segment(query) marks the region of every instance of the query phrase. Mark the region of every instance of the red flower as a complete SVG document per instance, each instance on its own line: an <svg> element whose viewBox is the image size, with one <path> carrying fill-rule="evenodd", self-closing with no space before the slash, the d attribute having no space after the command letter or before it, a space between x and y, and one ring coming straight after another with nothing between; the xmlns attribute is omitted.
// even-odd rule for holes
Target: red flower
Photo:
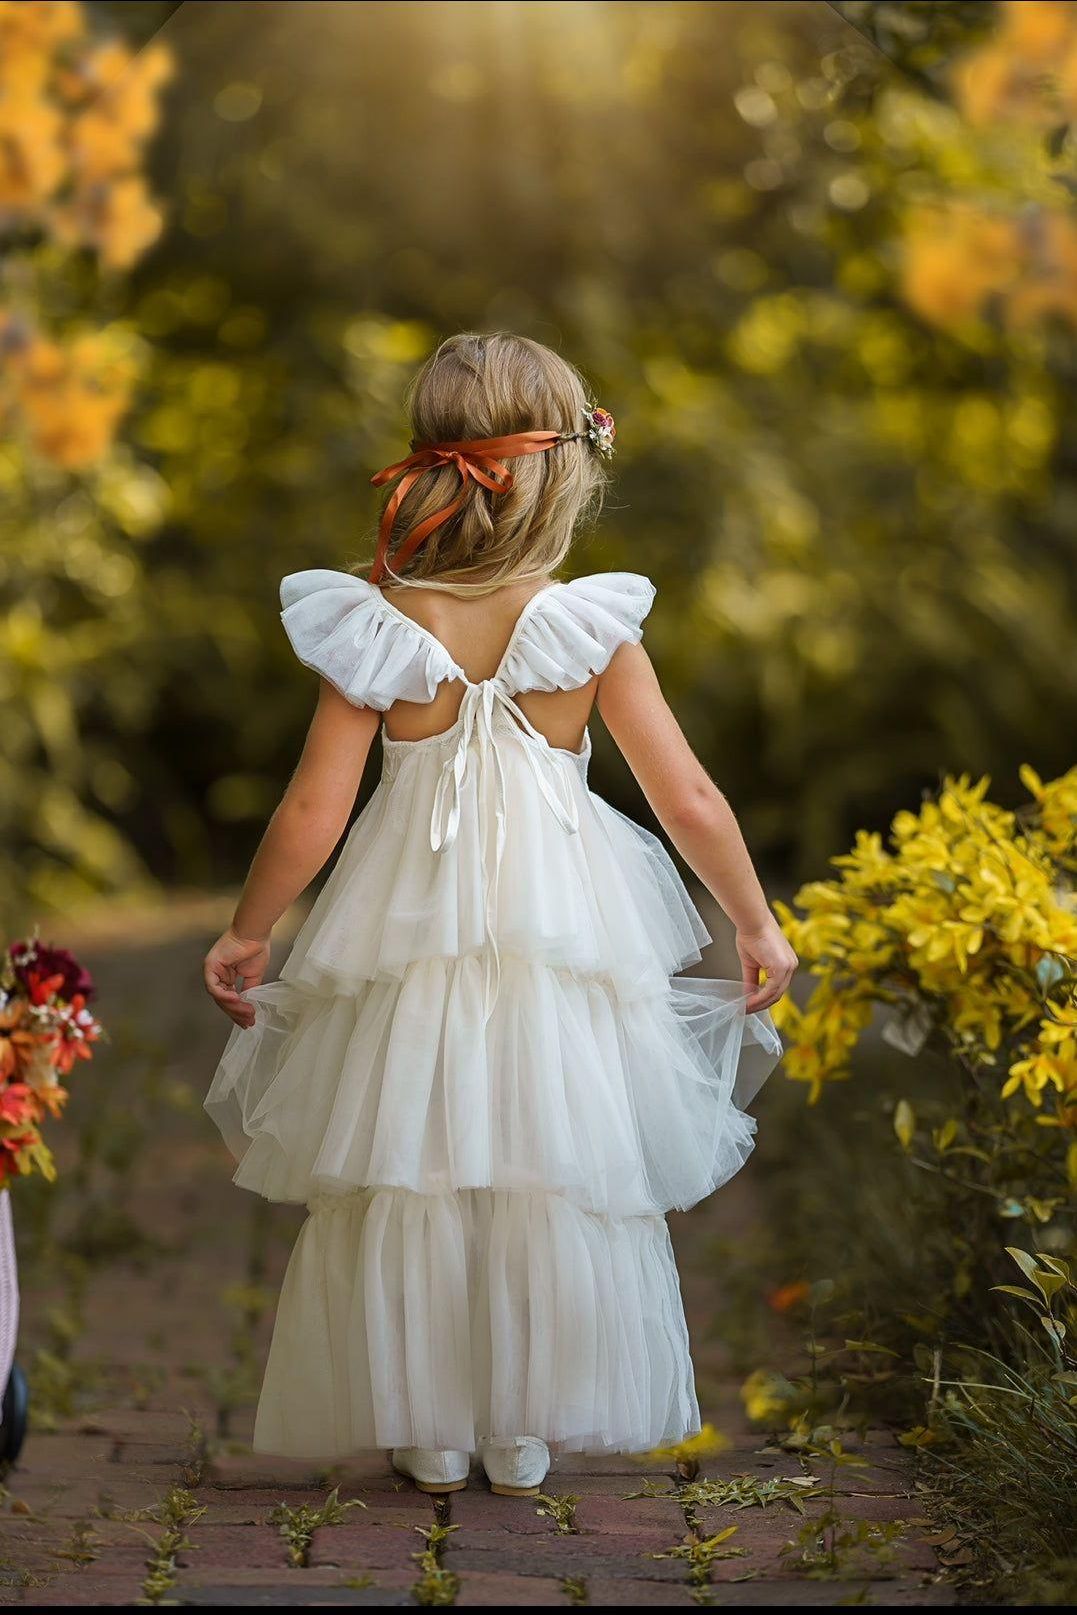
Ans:
<svg viewBox="0 0 1077 1615"><path fill-rule="evenodd" d="M35 940L15 942L9 950L15 976L26 989L35 1004L45 1000L33 997L30 978L35 975L42 982L59 978L58 984L51 989L68 1001L78 993L86 1000L93 996L94 988L92 978L67 949L47 945Z"/></svg>
<svg viewBox="0 0 1077 1615"><path fill-rule="evenodd" d="M27 971L23 984L32 1005L39 1006L48 1004L53 997L61 993L65 979L61 973L50 976L46 976L35 970Z"/></svg>
<svg viewBox="0 0 1077 1615"><path fill-rule="evenodd" d="M39 1108L34 1090L27 1084L13 1081L0 1091L0 1121L17 1126L35 1122L38 1118Z"/></svg>

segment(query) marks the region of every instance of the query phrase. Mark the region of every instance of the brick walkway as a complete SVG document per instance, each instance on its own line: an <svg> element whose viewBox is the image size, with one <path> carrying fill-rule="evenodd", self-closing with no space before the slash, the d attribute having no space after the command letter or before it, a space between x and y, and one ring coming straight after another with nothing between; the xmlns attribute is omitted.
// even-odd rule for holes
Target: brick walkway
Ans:
<svg viewBox="0 0 1077 1615"><path fill-rule="evenodd" d="M808 1519L836 1507L844 1533L901 1522L890 1561L871 1543L843 1554L841 1581L813 1574L792 1542L804 1523L787 1503L741 1509L678 1498L669 1464L570 1459L557 1463L546 1488L560 1509L540 1514L534 1500L494 1498L477 1475L468 1489L435 1506L392 1473L383 1454L325 1471L250 1456L251 1399L271 1318L272 1297L299 1215L287 1208L263 1208L231 1187L223 1155L196 1109L221 1041L222 1025L194 988L206 917L195 913L188 936L162 938L150 927L133 950L90 939L85 951L98 974L114 1042L92 1077L96 1106L110 1106L112 1150L94 1144L96 1164L81 1184L69 1159L57 1203L55 1239L38 1237L24 1268L23 1362L38 1358L36 1408L51 1430L35 1429L7 1486L0 1514L0 1603L32 1606L164 1602L187 1604L530 1605L949 1603L911 1486L909 1459L884 1431L866 1442L867 1468L837 1471L836 1491L804 1502ZM798 1477L803 1467L747 1428L720 1344L707 1338L715 1284L711 1239L751 1220L751 1171L692 1215L673 1219L696 1350L704 1414L733 1439L731 1448L702 1466L707 1477ZM363 1503L305 1532L300 1509L320 1509L334 1487L341 1503ZM735 1524L736 1530L710 1561L697 1545ZM291 1545L272 1516L282 1503L293 1512ZM63 1131L70 1154L80 1126L77 1104ZM630 1498L648 1482L669 1496Z"/></svg>

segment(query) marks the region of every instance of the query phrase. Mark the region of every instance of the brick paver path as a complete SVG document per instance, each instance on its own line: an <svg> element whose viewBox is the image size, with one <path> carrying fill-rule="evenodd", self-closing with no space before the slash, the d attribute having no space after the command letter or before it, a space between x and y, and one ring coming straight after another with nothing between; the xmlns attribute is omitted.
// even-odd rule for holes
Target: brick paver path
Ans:
<svg viewBox="0 0 1077 1615"><path fill-rule="evenodd" d="M569 1458L556 1463L546 1490L562 1499L560 1522L531 1501L493 1497L477 1474L467 1490L436 1506L394 1475L381 1453L330 1471L254 1457L249 1452L250 1402L271 1317L272 1298L299 1215L288 1208L262 1208L230 1186L226 1161L198 1110L224 1027L195 985L202 946L216 916L193 911L185 934L162 937L149 922L120 948L92 936L84 948L101 981L101 1011L113 1023L113 1043L85 1084L82 1126L93 1105L110 1119L85 1182L68 1158L55 1214L57 1242L24 1266L23 1362L37 1360L38 1408L52 1428L33 1432L0 1504L0 1602L34 1606L158 1602L189 1604L532 1605L947 1603L904 1451L883 1431L866 1442L867 1469L838 1471L834 1502L845 1523L905 1521L889 1565L872 1552L853 1554L840 1581L814 1578L790 1544L803 1522L787 1504L748 1508L685 1504L669 1463ZM733 1439L731 1448L702 1466L706 1476L796 1477L805 1471L794 1456L771 1449L745 1422L721 1345L707 1335L716 1279L710 1241L751 1219L754 1196L750 1168L733 1186L673 1225L693 1331L704 1414ZM274 1510L320 1508L334 1486L341 1501L364 1504L312 1530L293 1567ZM745 1550L694 1573L689 1550L732 1524L738 1530L723 1546ZM78 1103L61 1131L69 1158L80 1126ZM670 1495L630 1499L649 1481ZM824 1495L804 1503L809 1519L828 1507Z"/></svg>

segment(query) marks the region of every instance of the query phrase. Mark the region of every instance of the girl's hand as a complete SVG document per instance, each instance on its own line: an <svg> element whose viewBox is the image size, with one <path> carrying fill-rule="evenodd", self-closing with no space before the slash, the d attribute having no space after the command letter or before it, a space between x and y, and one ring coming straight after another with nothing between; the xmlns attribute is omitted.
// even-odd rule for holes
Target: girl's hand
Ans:
<svg viewBox="0 0 1077 1615"><path fill-rule="evenodd" d="M209 951L204 961L204 983L209 994L224 1012L239 1026L246 1029L254 1025L255 1015L254 1006L240 996L242 991L260 985L270 962L270 938L241 938L229 927Z"/></svg>
<svg viewBox="0 0 1077 1615"><path fill-rule="evenodd" d="M737 931L736 946L742 964L744 988L749 993L745 1012L753 1013L769 1008L779 1000L787 990L798 965L798 958L775 920L771 920L762 930L752 933ZM766 982L761 984L761 973L766 972Z"/></svg>

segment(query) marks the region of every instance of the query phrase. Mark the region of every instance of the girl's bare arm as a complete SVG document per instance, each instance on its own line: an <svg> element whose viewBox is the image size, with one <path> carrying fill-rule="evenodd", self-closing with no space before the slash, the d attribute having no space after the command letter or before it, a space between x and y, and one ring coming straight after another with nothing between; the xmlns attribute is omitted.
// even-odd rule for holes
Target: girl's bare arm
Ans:
<svg viewBox="0 0 1077 1615"><path fill-rule="evenodd" d="M269 964L271 931L276 922L325 864L342 833L352 809L380 716L376 711L354 706L323 680L317 706L296 771L270 821L252 864L231 926L208 952L204 967L205 986L215 1001L239 1026L253 1025L254 1007L240 996L240 990L259 985Z"/></svg>
<svg viewBox="0 0 1077 1615"><path fill-rule="evenodd" d="M650 659L641 645L624 645L617 651L599 682L597 701L601 715L667 835L734 924L750 1012L771 1006L787 990L798 961L770 910L733 811L694 754L663 695Z"/></svg>

